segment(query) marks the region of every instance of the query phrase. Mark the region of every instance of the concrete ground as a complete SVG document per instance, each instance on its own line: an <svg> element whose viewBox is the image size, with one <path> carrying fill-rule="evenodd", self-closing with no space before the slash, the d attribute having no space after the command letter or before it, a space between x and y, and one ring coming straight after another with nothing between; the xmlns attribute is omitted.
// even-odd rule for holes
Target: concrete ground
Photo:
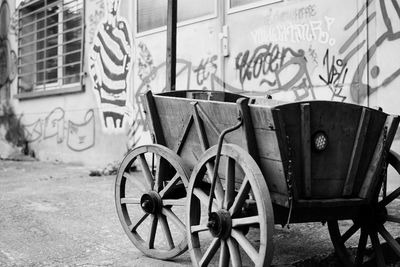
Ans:
<svg viewBox="0 0 400 267"><path fill-rule="evenodd" d="M0 161L0 266L161 266L191 266L190 257L187 252L172 261L161 261L145 257L133 245L124 233L116 213L114 202L114 176L89 176L89 170L83 167L61 164L32 161ZM274 237L275 251L273 265L278 266L340 266L333 254L333 248L330 241L327 228L320 223L292 225L290 230L277 226Z"/></svg>

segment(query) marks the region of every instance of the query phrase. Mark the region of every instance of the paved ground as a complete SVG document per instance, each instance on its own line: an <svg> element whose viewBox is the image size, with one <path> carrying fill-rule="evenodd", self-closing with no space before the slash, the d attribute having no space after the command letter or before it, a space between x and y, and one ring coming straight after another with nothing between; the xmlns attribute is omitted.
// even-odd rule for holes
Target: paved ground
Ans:
<svg viewBox="0 0 400 267"><path fill-rule="evenodd" d="M174 261L164 262L144 257L131 243L124 233L117 216L114 204L114 176L90 177L88 169L77 166L40 162L0 161L0 266L159 266L191 266L189 254L185 253ZM318 262L322 262L320 266L327 266L327 262L333 266L336 261L332 255L328 256L333 250L326 228L319 223L309 224L293 225L290 230L277 228L275 235L275 251L274 266L295 266L291 263L297 262L296 266L300 265L299 261L303 261L314 256ZM300 266L319 266L312 264L304 263Z"/></svg>

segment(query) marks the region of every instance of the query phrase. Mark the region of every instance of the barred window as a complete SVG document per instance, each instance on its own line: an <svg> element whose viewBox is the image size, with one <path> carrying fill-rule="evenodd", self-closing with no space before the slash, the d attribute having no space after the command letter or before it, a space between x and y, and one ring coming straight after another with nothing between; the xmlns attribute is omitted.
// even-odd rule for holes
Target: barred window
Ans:
<svg viewBox="0 0 400 267"><path fill-rule="evenodd" d="M82 66L83 54L83 18L84 20L83 0L31 0L22 4L19 8L18 35L18 92L22 93L55 89L59 89L68 86L75 85L81 81L83 73Z"/></svg>
<svg viewBox="0 0 400 267"><path fill-rule="evenodd" d="M166 26L167 20L167 8L168 0L137 0L137 31L138 33ZM185 0L183 1L178 1L178 22L186 21L208 16L214 15L216 12L216 0Z"/></svg>

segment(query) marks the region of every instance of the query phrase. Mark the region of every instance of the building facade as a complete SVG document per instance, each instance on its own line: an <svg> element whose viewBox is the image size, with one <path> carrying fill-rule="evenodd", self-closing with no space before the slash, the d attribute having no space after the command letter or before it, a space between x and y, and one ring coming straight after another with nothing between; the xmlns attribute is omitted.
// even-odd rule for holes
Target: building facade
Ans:
<svg viewBox="0 0 400 267"><path fill-rule="evenodd" d="M9 116L4 107L11 107L14 116L23 129L23 138L40 160L55 160L99 166L122 159L123 155L134 146L151 142L146 126L139 96L149 89L155 93L165 91L166 65L166 28L167 0L29 0L22 1L0 0L0 101L3 106L2 117ZM349 102L372 107L380 107L387 113L400 114L400 48L400 1L368 0L345 1L287 0L178 0L177 61L177 90L199 89L210 90L222 90L254 96L271 95L274 99L297 101L318 99ZM2 119L1 138L9 140L4 135L18 135L17 130ZM395 150L399 145L396 138L394 145Z"/></svg>

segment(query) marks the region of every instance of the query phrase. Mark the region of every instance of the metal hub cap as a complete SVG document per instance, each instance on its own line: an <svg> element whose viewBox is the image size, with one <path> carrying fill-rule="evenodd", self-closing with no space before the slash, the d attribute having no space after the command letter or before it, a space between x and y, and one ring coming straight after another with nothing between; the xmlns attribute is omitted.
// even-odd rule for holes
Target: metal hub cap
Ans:
<svg viewBox="0 0 400 267"><path fill-rule="evenodd" d="M232 220L229 212L225 210L220 210L216 212L212 212L209 216L209 220L207 224L207 226L214 237L225 239L229 237L232 227Z"/></svg>
<svg viewBox="0 0 400 267"><path fill-rule="evenodd" d="M160 212L162 207L162 202L161 198L158 193L154 192L155 191L150 191L150 192L143 194L140 201L141 205L141 207L146 213L155 214Z"/></svg>

